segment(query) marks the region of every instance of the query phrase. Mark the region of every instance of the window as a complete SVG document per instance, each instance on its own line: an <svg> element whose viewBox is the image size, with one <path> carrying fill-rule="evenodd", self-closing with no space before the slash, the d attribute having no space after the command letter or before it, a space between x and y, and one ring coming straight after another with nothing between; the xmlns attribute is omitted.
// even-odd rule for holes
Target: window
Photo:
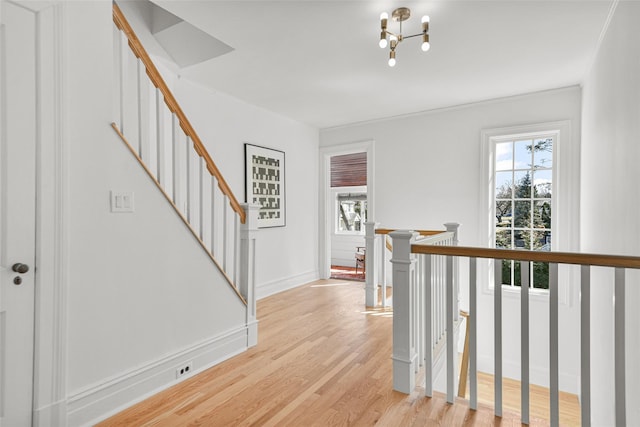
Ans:
<svg viewBox="0 0 640 427"><path fill-rule="evenodd" d="M493 140L495 147L495 160L493 182L495 183L494 194L493 213L495 217L494 242L496 248L519 249L542 251L550 251L552 243L552 229L553 161L554 135L530 135L525 138L497 138ZM547 263L533 263L530 273L530 287L547 290L549 286L549 267ZM502 281L504 285L521 286L520 262L504 260L502 271Z"/></svg>
<svg viewBox="0 0 640 427"><path fill-rule="evenodd" d="M337 210L336 215L337 221L336 232L340 234L362 234L365 230L364 224L367 220L367 198L366 193L358 193L354 194L348 193L337 193Z"/></svg>

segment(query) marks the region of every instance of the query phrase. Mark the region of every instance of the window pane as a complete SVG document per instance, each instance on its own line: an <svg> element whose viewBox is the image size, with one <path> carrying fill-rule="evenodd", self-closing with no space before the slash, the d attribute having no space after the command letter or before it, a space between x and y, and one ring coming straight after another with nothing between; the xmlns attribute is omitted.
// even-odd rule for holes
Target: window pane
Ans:
<svg viewBox="0 0 640 427"><path fill-rule="evenodd" d="M496 232L496 238L495 247L505 249L512 249L512 230L498 229Z"/></svg>
<svg viewBox="0 0 640 427"><path fill-rule="evenodd" d="M496 171L507 170L511 170L513 167L513 155L512 150L513 144L510 142L503 143L496 143Z"/></svg>
<svg viewBox="0 0 640 427"><path fill-rule="evenodd" d="M515 201L514 206L514 227L519 228L527 228L531 227L531 201Z"/></svg>
<svg viewBox="0 0 640 427"><path fill-rule="evenodd" d="M514 245L515 249L530 249L531 243L530 241L531 237L531 233L528 231L518 230L514 230Z"/></svg>
<svg viewBox="0 0 640 427"><path fill-rule="evenodd" d="M515 183L514 186L514 198L531 198L531 188L532 184L531 175L529 171L519 171L514 174Z"/></svg>
<svg viewBox="0 0 640 427"><path fill-rule="evenodd" d="M533 262L533 288L542 289L549 289L549 267L548 263L541 263Z"/></svg>
<svg viewBox="0 0 640 427"><path fill-rule="evenodd" d="M511 274L512 266L513 262L509 260L502 260L502 284L508 285L512 285Z"/></svg>
<svg viewBox="0 0 640 427"><path fill-rule="evenodd" d="M495 213L496 217L496 227L512 227L512 204L511 200L500 200L496 202L496 209Z"/></svg>
<svg viewBox="0 0 640 427"><path fill-rule="evenodd" d="M552 168L552 154L553 142L552 138L548 138L544 139L536 139L534 142L534 168Z"/></svg>
<svg viewBox="0 0 640 427"><path fill-rule="evenodd" d="M495 197L499 199L508 198L512 198L512 184L513 174L511 170L506 172L496 172L496 184Z"/></svg>
<svg viewBox="0 0 640 427"><path fill-rule="evenodd" d="M551 198L552 190L552 170L536 170L533 175L534 197L539 198Z"/></svg>
<svg viewBox="0 0 640 427"><path fill-rule="evenodd" d="M534 211L533 228L542 228L551 229L551 200L539 200L534 202Z"/></svg>
<svg viewBox="0 0 640 427"><path fill-rule="evenodd" d="M530 169L532 164L532 156L531 149L533 141L531 140L527 140L523 141L516 141L514 145L515 145L515 156L514 169Z"/></svg>
<svg viewBox="0 0 640 427"><path fill-rule="evenodd" d="M535 230L532 231L533 243L533 250L540 251L551 251L551 231Z"/></svg>
<svg viewBox="0 0 640 427"><path fill-rule="evenodd" d="M361 199L362 195L354 195L338 194L338 210L337 214L338 220L338 231L350 231L359 232L363 231L367 216L367 201ZM349 197L355 198L350 201Z"/></svg>

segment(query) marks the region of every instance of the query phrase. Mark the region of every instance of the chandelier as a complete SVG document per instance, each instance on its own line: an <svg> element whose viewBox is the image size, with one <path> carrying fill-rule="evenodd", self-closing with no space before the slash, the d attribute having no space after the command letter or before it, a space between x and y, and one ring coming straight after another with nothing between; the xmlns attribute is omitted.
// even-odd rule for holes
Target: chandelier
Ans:
<svg viewBox="0 0 640 427"><path fill-rule="evenodd" d="M402 23L410 17L411 13L410 9L405 7L401 7L394 10L391 16L393 21L399 22L399 31L397 34L392 32L387 29L388 15L385 11L380 15L381 27L379 46L384 49L389 45L390 49L388 64L390 67L394 67L396 63L396 47L405 39L422 36L422 42L421 49L426 52L430 49L429 36L428 32L429 28L429 16L426 15L422 17L422 32L413 35L403 36L402 31Z"/></svg>

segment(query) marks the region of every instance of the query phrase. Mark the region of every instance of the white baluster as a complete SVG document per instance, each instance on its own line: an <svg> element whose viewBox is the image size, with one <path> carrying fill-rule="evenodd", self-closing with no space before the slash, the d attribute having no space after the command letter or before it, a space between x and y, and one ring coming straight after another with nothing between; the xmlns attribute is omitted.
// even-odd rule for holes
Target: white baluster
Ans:
<svg viewBox="0 0 640 427"><path fill-rule="evenodd" d="M183 212L181 188L181 180L183 175L181 157L181 137L182 133L180 127L178 118L175 113L172 116L172 173L172 194L174 203L182 213Z"/></svg>
<svg viewBox="0 0 640 427"><path fill-rule="evenodd" d="M168 192L167 183L166 151L165 118L164 114L165 110L163 96L161 90L156 87L155 94L156 136L156 157L157 163L156 167L157 171L156 177L162 188Z"/></svg>
<svg viewBox="0 0 640 427"><path fill-rule="evenodd" d="M238 271L239 267L240 247L239 221L240 217L235 211L231 210L231 214L233 218L234 243L233 245L234 249L233 256L233 273L232 280L235 286L237 286L237 282L239 275Z"/></svg>
<svg viewBox="0 0 640 427"><path fill-rule="evenodd" d="M495 280L494 289L494 412L496 416L502 416L502 260L496 259L495 261L494 276Z"/></svg>
<svg viewBox="0 0 640 427"><path fill-rule="evenodd" d="M149 93L148 89L149 81L146 75L146 68L142 61L138 57L137 64L137 109L138 131L138 153L144 164L148 165L150 162L149 121Z"/></svg>
<svg viewBox="0 0 640 427"><path fill-rule="evenodd" d="M559 371L558 352L559 348L558 327L558 264L554 263L549 263L549 302L550 306L549 308L550 318L549 322L550 332L550 401L550 426L559 426Z"/></svg>
<svg viewBox="0 0 640 427"><path fill-rule="evenodd" d="M380 235L378 240L381 250L381 267L379 270L381 275L380 279L382 290L382 304L385 309L389 304L387 296L387 288L389 287L387 279L387 243L388 235Z"/></svg>
<svg viewBox="0 0 640 427"><path fill-rule="evenodd" d="M122 131L133 149L139 154L140 152L138 124L139 124L138 113L138 60L130 49L125 49L124 55L123 84L123 106Z"/></svg>
<svg viewBox="0 0 640 427"><path fill-rule="evenodd" d="M208 176L208 172L206 168L206 163L202 157L198 157L199 165L198 187L199 189L198 203L197 204L199 209L198 212L199 234L200 239L204 242L205 238L205 215L206 205L205 201L206 197L205 190L206 192L206 177Z"/></svg>
<svg viewBox="0 0 640 427"><path fill-rule="evenodd" d="M228 274L228 213L227 215L229 201L227 195L223 193L222 220L222 232L223 236L222 241L222 247L221 251L222 255L222 267L224 272Z"/></svg>
<svg viewBox="0 0 640 427"><path fill-rule="evenodd" d="M433 284L432 267L434 255L425 255L422 257L423 267L423 275L425 279L424 306L426 310L427 314L424 319L425 323L424 334L425 332L425 352L424 356L425 376L425 396L432 397L433 393L433 332L433 319L434 313L432 309L433 305L433 297L434 293Z"/></svg>
<svg viewBox="0 0 640 427"><path fill-rule="evenodd" d="M583 427L589 427L591 424L591 405L590 356L590 266L584 264L581 268L581 280L580 303L581 307L580 311L581 347L581 379L580 377L581 387L580 403L581 409L581 422Z"/></svg>
<svg viewBox="0 0 640 427"><path fill-rule="evenodd" d="M529 424L529 302L530 262L520 262L521 268L521 422L524 424Z"/></svg>
<svg viewBox="0 0 640 427"><path fill-rule="evenodd" d="M453 256L446 256L446 335L447 375L447 403L454 403L456 383L454 379L455 378L456 364L455 336L454 329L454 298L455 294L454 290L453 271Z"/></svg>
<svg viewBox="0 0 640 427"><path fill-rule="evenodd" d="M469 322L469 365L470 387L470 409L477 410L477 258L469 258L469 316L467 320Z"/></svg>
<svg viewBox="0 0 640 427"><path fill-rule="evenodd" d="M378 293L377 289L378 285L376 264L375 260L376 256L376 239L375 228L380 224L373 222L366 222L365 225L365 303L366 307L376 307L378 303Z"/></svg>
<svg viewBox="0 0 640 427"><path fill-rule="evenodd" d="M625 366L625 351L626 347L625 340L625 268L615 268L614 303L614 339L615 345L614 349L615 381L615 419L616 425L621 426L627 425L626 421Z"/></svg>
<svg viewBox="0 0 640 427"><path fill-rule="evenodd" d="M118 119L118 125L121 132L124 132L123 128L124 102L124 78L125 56L124 58L125 51L124 49L127 45L126 37L123 32L114 26L114 50L115 58L114 65L115 67L114 74L116 81L117 100L116 105L116 116Z"/></svg>
<svg viewBox="0 0 640 427"><path fill-rule="evenodd" d="M215 258L217 254L218 225L217 225L219 218L217 214L218 206L220 205L219 196L219 189L216 176L211 176L211 216L210 220L211 232L211 241L210 250L213 257Z"/></svg>
<svg viewBox="0 0 640 427"><path fill-rule="evenodd" d="M186 153L186 210L185 215L192 228L194 227L194 202L195 182L194 178L195 164L194 154L195 156L194 145L190 137L187 136Z"/></svg>

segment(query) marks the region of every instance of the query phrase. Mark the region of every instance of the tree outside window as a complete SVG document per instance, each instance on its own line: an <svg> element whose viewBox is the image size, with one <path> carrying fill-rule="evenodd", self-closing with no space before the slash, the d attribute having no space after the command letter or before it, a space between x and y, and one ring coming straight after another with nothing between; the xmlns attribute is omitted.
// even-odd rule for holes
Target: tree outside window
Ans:
<svg viewBox="0 0 640 427"><path fill-rule="evenodd" d="M505 141L496 143L495 188L495 247L499 248L544 251L551 251L551 230L553 147L553 137L538 137L522 140ZM533 263L530 280L532 288L549 289L549 272L548 263ZM521 286L520 269L520 262L503 261L502 276L503 285Z"/></svg>
<svg viewBox="0 0 640 427"><path fill-rule="evenodd" d="M359 193L357 194L338 194L337 197L337 219L338 217L337 232L339 233L350 234L348 233L360 234L364 232L364 225L367 220L367 206L366 193Z"/></svg>

